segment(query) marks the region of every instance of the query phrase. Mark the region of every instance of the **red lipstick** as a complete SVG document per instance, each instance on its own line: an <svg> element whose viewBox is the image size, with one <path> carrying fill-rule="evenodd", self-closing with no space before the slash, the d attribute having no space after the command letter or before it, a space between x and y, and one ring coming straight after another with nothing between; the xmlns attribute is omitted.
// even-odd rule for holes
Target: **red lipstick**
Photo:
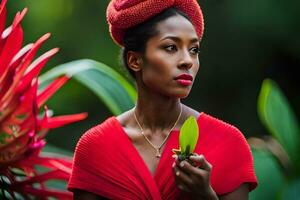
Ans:
<svg viewBox="0 0 300 200"><path fill-rule="evenodd" d="M193 77L191 75L187 74L182 74L178 76L174 79L178 82L177 83L183 86L189 86L191 85L193 81Z"/></svg>

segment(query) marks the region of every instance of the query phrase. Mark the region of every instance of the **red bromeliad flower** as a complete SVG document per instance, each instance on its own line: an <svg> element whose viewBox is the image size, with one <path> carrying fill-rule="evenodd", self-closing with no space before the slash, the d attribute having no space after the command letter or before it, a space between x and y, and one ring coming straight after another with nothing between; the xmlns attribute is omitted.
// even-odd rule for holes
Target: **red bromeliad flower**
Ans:
<svg viewBox="0 0 300 200"><path fill-rule="evenodd" d="M46 181L55 179L67 181L71 171L72 159L40 154L41 150L45 145L44 137L49 129L54 128L86 118L86 113L55 117L47 116L47 108L44 109L45 113L43 117L39 117L39 108L70 78L66 76L61 77L51 83L39 93L38 90L38 81L37 77L41 70L49 59L58 52L57 47L45 53L33 61L37 51L45 41L49 38L50 34L46 34L39 39L33 44L29 44L21 49L23 38L23 31L20 23L27 11L26 7L22 12L17 13L11 26L5 29L6 13L6 0L2 0L0 7L0 190L0 198L7 195L14 199L21 196L27 199L33 197L37 197L40 199L47 199L47 197L54 197L60 199L71 199L72 195L70 192L49 188L45 185ZM36 170L36 166L45 169L41 172Z"/></svg>

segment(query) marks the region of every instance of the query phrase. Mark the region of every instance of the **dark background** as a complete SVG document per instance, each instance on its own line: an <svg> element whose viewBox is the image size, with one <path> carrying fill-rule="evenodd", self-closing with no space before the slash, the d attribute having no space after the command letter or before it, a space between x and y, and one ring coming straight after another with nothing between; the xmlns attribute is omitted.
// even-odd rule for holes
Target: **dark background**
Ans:
<svg viewBox="0 0 300 200"><path fill-rule="evenodd" d="M259 121L257 114L257 100L262 81L266 78L271 78L277 82L287 97L298 118L300 113L300 85L298 69L300 65L300 0L294 0L279 1L275 0L206 0L199 1L205 17L205 32L201 47L200 61L201 65L197 78L190 96L183 101L188 105L199 111L203 111L238 127L247 137L254 136L260 136L267 133ZM50 60L44 69L46 71L57 65L77 59L88 58L102 62L121 72L118 58L119 52L119 47L113 43L109 35L105 17L105 13L108 0L9 0L7 4L8 12L8 22L7 26L11 24L14 14L25 7L28 7L29 11L22 23L25 34L24 45L35 41L46 32L51 32L52 36L39 52L41 54L50 49L56 47L60 47L60 53ZM87 120L50 131L47 137L48 142L57 146L72 150L82 133L111 115L107 109L97 98L94 94L72 79L47 102L49 108L54 110L55 115L88 112L89 116Z"/></svg>

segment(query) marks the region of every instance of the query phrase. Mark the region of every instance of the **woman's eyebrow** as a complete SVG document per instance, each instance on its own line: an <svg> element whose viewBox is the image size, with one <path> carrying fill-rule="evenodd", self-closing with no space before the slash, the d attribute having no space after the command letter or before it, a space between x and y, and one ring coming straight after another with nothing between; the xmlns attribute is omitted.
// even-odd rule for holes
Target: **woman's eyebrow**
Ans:
<svg viewBox="0 0 300 200"><path fill-rule="evenodd" d="M181 42L182 41L181 38L180 38L176 36L166 36L161 39L159 40L162 41L168 39L170 39L177 42ZM190 43L196 43L200 42L198 38L192 38L191 40L190 38Z"/></svg>

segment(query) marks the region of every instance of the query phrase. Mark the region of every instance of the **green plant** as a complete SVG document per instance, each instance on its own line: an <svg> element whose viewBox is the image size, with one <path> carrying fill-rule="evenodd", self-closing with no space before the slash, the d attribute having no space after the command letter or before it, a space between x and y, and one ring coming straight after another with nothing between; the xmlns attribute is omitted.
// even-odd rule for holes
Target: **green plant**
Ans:
<svg viewBox="0 0 300 200"><path fill-rule="evenodd" d="M286 98L276 83L269 79L263 80L263 82L258 101L258 113L261 121L271 135L263 138L249 138L248 141L252 148L254 158L255 168L259 183L259 187L255 191L251 193L251 199L284 199L293 200L299 198L300 194L299 187L300 189L300 145L300 133L299 124Z"/></svg>
<svg viewBox="0 0 300 200"><path fill-rule="evenodd" d="M49 98L72 77L88 87L98 95L114 114L120 113L132 106L136 95L135 89L121 76L110 68L100 63L90 60L79 60L56 67L41 77L37 76L50 58L58 52L58 48L53 49L33 60L38 50L42 45L50 36L50 34L46 34L39 39L33 44L29 44L21 49L23 38L23 31L21 26L21 22L27 11L27 9L17 13L11 26L5 29L6 15L6 0L2 0L0 6L0 128L0 199L48 199L48 197L59 199L72 199L72 193L67 191L65 187L71 172L72 158L70 153L46 144L45 137L49 130L86 118L87 114L85 113L62 116L53 116L47 107L41 108ZM38 113L41 109L42 113Z"/></svg>
<svg viewBox="0 0 300 200"><path fill-rule="evenodd" d="M45 106L42 115L39 114L39 110L44 104L69 78L65 76L58 77L38 92L38 75L49 59L58 52L58 48L51 49L33 61L38 50L42 45L50 36L50 34L46 34L39 39L33 44L29 44L22 48L23 36L23 31L21 22L27 11L27 9L17 13L13 21L12 25L5 29L6 15L6 0L2 0L0 6L0 113L0 185L1 187L0 198L4 199L8 198L12 199L36 197L45 198L49 196L61 199L72 199L72 194L56 187L52 187L46 184L52 180L60 180L63 182L67 181L71 170L72 158L51 154L44 155L40 153L46 143L44 138L49 129L57 128L63 125L81 120L87 117L86 113L63 116L51 116Z"/></svg>
<svg viewBox="0 0 300 200"><path fill-rule="evenodd" d="M199 135L199 130L196 118L194 116L190 116L189 118L185 120L185 121L180 129L179 140L179 144L180 148L178 149L173 149L173 151L177 156L178 154L178 158L180 161L185 160L189 160L189 157L194 154L193 153L197 143Z"/></svg>
<svg viewBox="0 0 300 200"><path fill-rule="evenodd" d="M40 84L42 88L55 78L65 75L71 77L79 82L95 93L99 98L115 116L128 110L133 106L137 96L136 90L126 79L111 68L104 64L93 60L87 59L82 59L67 63L57 66L43 74L40 78Z"/></svg>

